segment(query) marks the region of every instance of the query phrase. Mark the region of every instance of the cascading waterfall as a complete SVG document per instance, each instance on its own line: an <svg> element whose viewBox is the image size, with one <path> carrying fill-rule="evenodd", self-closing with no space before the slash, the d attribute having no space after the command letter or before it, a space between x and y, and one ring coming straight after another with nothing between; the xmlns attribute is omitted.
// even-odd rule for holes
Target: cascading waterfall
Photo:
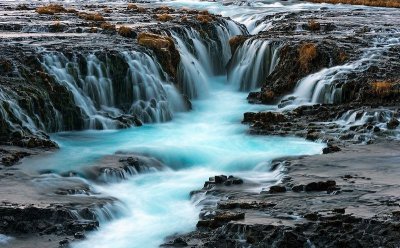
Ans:
<svg viewBox="0 0 400 248"><path fill-rule="evenodd" d="M208 78L217 75L222 75L226 72L225 67L231 56L230 47L227 45L231 36L246 33L231 21L227 21L216 25L215 30L218 35L218 39L214 40L209 38L205 38L196 30L192 28L187 28L180 32L171 31L171 34L175 41L181 56L181 62L178 69L178 82L184 94L192 99L207 95L208 91Z"/></svg>
<svg viewBox="0 0 400 248"><path fill-rule="evenodd" d="M42 65L55 79L59 83L65 86L74 96L75 103L82 111L82 117L85 121L85 128L90 129L110 129L117 128L119 123L120 117L125 115L138 117L142 122L161 122L171 120L174 111L184 111L183 101L172 84L168 83L159 64L147 54L134 51L132 52L123 52L120 54L127 68L125 80L119 81L110 75L118 73L110 71L109 62L100 60L95 54L91 54L84 56L75 56L71 60L60 53L45 53Z"/></svg>
<svg viewBox="0 0 400 248"><path fill-rule="evenodd" d="M181 56L181 61L178 67L177 76L179 85L183 93L190 98L194 98L206 95L208 91L207 75L211 74L210 67L202 65L209 65L209 63L202 64L199 60L206 60L207 62L208 57L206 53L208 52L204 45L198 40L196 40L198 37L192 39L196 41L196 43L189 47L189 44L185 42L177 33L172 32L172 36L175 40L177 44L177 47ZM185 32L185 34L189 34L199 36L198 32L193 30L193 32Z"/></svg>
<svg viewBox="0 0 400 248"><path fill-rule="evenodd" d="M14 93L7 91L7 93L4 89L0 88L0 113L2 120L4 120L6 125L8 125L13 131L17 131L22 129L27 130L33 133L37 132L37 127L35 123L31 118L19 105L17 101L17 97Z"/></svg>
<svg viewBox="0 0 400 248"><path fill-rule="evenodd" d="M132 88L133 95L132 102L129 112L137 115L143 122L162 122L171 120L174 112L184 111L186 109L183 102L182 98L173 85L169 83L165 83L162 79L167 77L159 65L153 61L153 60L149 55L137 52L123 52L124 55L129 67L125 81L127 85L123 88L126 89Z"/></svg>
<svg viewBox="0 0 400 248"><path fill-rule="evenodd" d="M349 74L353 72L362 72L368 69L372 65L380 62L378 58L381 58L383 53L391 47L400 43L400 39L396 38L377 38L374 43L373 47L367 49L359 60L342 65L324 69L316 73L310 75L302 79L298 82L294 93L283 98L281 106L305 104L326 103L326 104L341 103L342 91L340 85L336 82L345 82Z"/></svg>
<svg viewBox="0 0 400 248"><path fill-rule="evenodd" d="M343 114L337 121L337 123L348 127L353 126L363 125L369 123L376 125L382 129L386 129L386 123L390 121L393 117L398 119L398 116L395 111L386 109L362 109L360 110L350 110Z"/></svg>
<svg viewBox="0 0 400 248"><path fill-rule="evenodd" d="M56 82L63 85L73 94L75 103L82 111L82 117L85 121L85 128L95 129L97 127L105 129L115 127L114 121L101 115L95 106L95 101L96 99L90 98L90 95L94 96L97 95L97 106L101 104L104 99L99 96L106 94L100 84L95 83L99 79L109 83L109 80L106 80L99 78L92 74L93 72L92 68L94 63L98 61L93 59L94 55L89 55L88 64L89 70L88 68L89 73L87 77L83 77L80 72L78 63L75 61L69 61L63 54L57 53L48 53L44 55L43 64L44 68L55 78ZM106 87L111 89L111 86ZM104 75L102 73L98 76Z"/></svg>
<svg viewBox="0 0 400 248"><path fill-rule="evenodd" d="M255 39L251 39L244 42L244 44L237 49L233 55L228 67L228 81L241 91L246 91L253 90L261 86L267 76L272 73L279 61L279 53L280 43Z"/></svg>

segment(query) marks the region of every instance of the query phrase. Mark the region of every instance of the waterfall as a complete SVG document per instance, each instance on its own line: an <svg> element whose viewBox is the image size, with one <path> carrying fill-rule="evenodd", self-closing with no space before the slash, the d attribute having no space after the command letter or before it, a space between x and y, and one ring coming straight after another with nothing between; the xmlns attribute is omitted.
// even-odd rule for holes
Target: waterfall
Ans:
<svg viewBox="0 0 400 248"><path fill-rule="evenodd" d="M36 91L30 92L30 95L18 95L17 91L4 87L0 89L0 125L2 129L0 133L0 137L5 137L14 132L18 132L28 134L33 134L44 137L47 136L40 131L61 131L63 126L62 121L62 115L53 105L51 101L45 101L41 102L37 100L37 97L48 98L47 92L38 92ZM40 111L36 110L40 107Z"/></svg>
<svg viewBox="0 0 400 248"><path fill-rule="evenodd" d="M4 124L0 123L0 124L8 126L13 131L23 130L27 130L33 133L36 132L37 128L35 122L31 118L19 105L17 101L17 97L14 93L10 91L6 91L2 88L0 88L0 109L1 119L4 120ZM5 133L6 129L3 127L0 136L4 135L3 134L3 130Z"/></svg>
<svg viewBox="0 0 400 248"><path fill-rule="evenodd" d="M178 67L177 76L178 83L183 93L190 98L194 98L206 95L208 92L208 88L207 75L211 75L211 69L210 65L208 51L204 45L199 39L200 35L197 31L190 29L184 31L184 37L181 38L179 34L172 32L172 36L175 41L180 54L181 60ZM184 41L185 36L189 36L190 41L194 43L192 45Z"/></svg>
<svg viewBox="0 0 400 248"><path fill-rule="evenodd" d="M181 57L181 61L178 70L177 79L183 94L192 99L207 95L208 91L208 79L213 76L222 75L226 73L225 67L231 56L231 51L228 44L231 36L242 34L247 32L243 30L233 21L225 21L221 23L217 23L215 27L215 36L211 38L205 37L200 32L193 28L185 28L179 32L175 31L171 31L171 35L175 41Z"/></svg>
<svg viewBox="0 0 400 248"><path fill-rule="evenodd" d="M100 114L100 111L95 108L101 104L106 100L99 97L102 95L108 95L105 88L102 87L106 83L110 83L109 80L104 79L103 73L96 75L93 74L94 71L99 72L100 68L93 70L93 68L98 60L93 58L95 55L89 55L87 60L88 70L88 75L86 76L81 75L78 62L69 60L62 53L49 53L44 55L43 67L55 78L56 82L63 85L73 94L75 103L82 110L82 117L85 121L85 128L94 129L101 129L116 128L116 123L112 120ZM96 83L100 81L105 82L101 85ZM111 89L110 84L106 88ZM98 68L101 64L97 64Z"/></svg>
<svg viewBox="0 0 400 248"><path fill-rule="evenodd" d="M356 72L361 73L366 70L372 65L380 62L378 58L381 58L383 53L393 46L400 43L400 39L396 38L382 39L377 38L374 43L374 46L366 49L364 53L360 59L346 64L324 69L316 73L314 73L298 81L297 85L293 94L290 95L283 98L280 105L281 107L289 105L324 103L329 104L336 104L342 102L342 91L341 86L343 82L346 82L349 74Z"/></svg>
<svg viewBox="0 0 400 248"><path fill-rule="evenodd" d="M182 99L174 86L167 81L166 76L161 67L150 55L141 52L134 51L130 52L122 52L115 55L106 56L101 58L95 54L79 55L74 55L72 59L68 59L63 53L46 53L43 57L43 67L55 78L56 82L65 86L73 94L75 103L81 110L86 129L113 129L125 124L131 125L136 122L131 118L138 118L143 122L162 122L170 120L174 112L181 111L185 109ZM123 78L119 77L121 74L127 75ZM117 66L113 63L122 63Z"/></svg>
<svg viewBox="0 0 400 248"><path fill-rule="evenodd" d="M129 112L137 115L143 122L164 122L172 119L173 112L184 111L185 109L183 101L180 95L172 84L164 82L163 78L167 78L161 68L149 55L137 52L123 52L124 55L129 67L125 81L125 86L123 90L132 88L133 95L131 100L133 103L130 108Z"/></svg>
<svg viewBox="0 0 400 248"><path fill-rule="evenodd" d="M268 75L274 71L279 59L279 44L274 42L255 39L250 39L245 41L243 45L238 48L233 55L228 67L228 82L235 86L238 90L245 91L254 90L262 85Z"/></svg>
<svg viewBox="0 0 400 248"><path fill-rule="evenodd" d="M337 121L337 123L346 126L354 126L363 125L368 123L376 125L385 130L386 123L390 121L393 118L397 118L397 114L394 110L382 109L361 109L359 110L350 110L343 114Z"/></svg>

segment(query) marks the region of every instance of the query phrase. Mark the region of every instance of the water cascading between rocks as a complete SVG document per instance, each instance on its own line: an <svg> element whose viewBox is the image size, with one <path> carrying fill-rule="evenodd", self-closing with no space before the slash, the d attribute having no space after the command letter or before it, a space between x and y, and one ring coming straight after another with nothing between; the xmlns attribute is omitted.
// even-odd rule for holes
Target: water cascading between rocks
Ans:
<svg viewBox="0 0 400 248"><path fill-rule="evenodd" d="M372 47L366 49L360 59L341 65L323 69L320 71L312 74L298 81L294 93L284 97L279 106L284 107L289 105L314 104L320 103L331 104L337 104L342 102L342 87L351 73L360 73L369 69L373 65L382 62L378 59L382 57L383 53L395 45L400 43L400 40L396 38L376 38Z"/></svg>
<svg viewBox="0 0 400 248"><path fill-rule="evenodd" d="M228 65L228 74L227 72L228 81L237 89L241 91L247 91L259 88L263 84L266 77L272 72L279 61L279 56L280 44L276 42L266 41L265 40L249 39L244 42L235 52L232 56L231 60Z"/></svg>
<svg viewBox="0 0 400 248"><path fill-rule="evenodd" d="M61 53L48 53L44 55L43 66L55 79L57 83L64 85L73 94L76 105L82 110L82 117L85 121L84 129L112 129L124 125L129 126L137 123L136 117L143 122L159 122L171 120L174 111L183 111L183 104L174 87L168 80L157 61L145 53L133 51L131 52L119 52L108 57L103 55L90 54L84 55L78 54L69 59ZM112 65L120 62L120 66Z"/></svg>

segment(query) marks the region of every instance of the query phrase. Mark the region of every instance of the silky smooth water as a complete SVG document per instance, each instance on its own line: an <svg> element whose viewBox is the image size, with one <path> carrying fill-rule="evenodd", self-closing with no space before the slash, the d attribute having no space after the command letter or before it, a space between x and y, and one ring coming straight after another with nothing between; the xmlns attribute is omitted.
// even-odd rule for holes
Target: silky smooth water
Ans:
<svg viewBox="0 0 400 248"><path fill-rule="evenodd" d="M193 101L193 110L188 113L180 113L172 121L167 123L146 125L142 127L115 131L95 131L73 132L56 134L52 136L60 145L61 149L56 153L32 159L24 166L37 169L50 169L59 173L72 170L77 170L93 164L104 156L120 151L130 152L152 156L162 161L168 168L163 171L135 176L126 181L117 184L93 185L97 191L120 199L125 209L120 218L108 223L103 223L98 231L89 235L87 240L77 244L76 247L158 247L167 235L194 230L199 212L195 202L190 202L189 191L201 188L203 183L211 176L221 174L232 174L257 183L257 187L251 190L259 191L280 179L280 171L270 172L269 163L272 159L287 155L316 154L320 152L324 145L319 143L312 143L301 139L263 136L253 136L246 133L248 126L241 124L243 113L249 111L259 111L267 107L247 104L246 93L235 92L233 85L228 85L224 77L209 78L210 95L202 100Z"/></svg>
<svg viewBox="0 0 400 248"><path fill-rule="evenodd" d="M246 99L247 93L239 92L234 82L226 82L226 75L214 78L208 67L211 63L198 60L202 67L196 67L201 74L187 92L197 89L191 96L200 96L194 93L204 93L196 100L192 100L193 111L174 113L172 121L164 123L147 124L141 127L119 130L71 132L53 134L52 138L61 146L59 151L27 160L21 166L33 172L46 170L58 173L81 170L99 163L104 157L121 151L154 157L164 163L166 168L161 171L133 176L122 182L99 185L93 182L89 182L96 192L118 198L123 205L116 219L109 221L103 220L98 231L89 234L86 240L72 245L77 248L95 247L132 248L152 248L161 245L167 236L194 230L201 206L201 199L191 200L189 195L190 191L200 189L205 181L211 176L222 174L235 176L243 178L247 185L255 185L247 189L256 193L280 180L282 171L270 171L270 161L276 158L293 155L310 155L320 153L325 144L309 142L299 138L268 136L255 136L247 134L248 126L241 124L244 112L274 110L277 106L249 105ZM280 4L254 4L250 7L238 6L224 6L219 2L176 1L161 3L170 5L194 7L202 9L207 8L213 12L228 16L245 24L251 33L268 28L254 24L267 13L281 11L291 8ZM183 57L193 61L182 45L176 38ZM180 68L189 75L193 73L187 68ZM302 9L305 5L297 5L296 9Z"/></svg>

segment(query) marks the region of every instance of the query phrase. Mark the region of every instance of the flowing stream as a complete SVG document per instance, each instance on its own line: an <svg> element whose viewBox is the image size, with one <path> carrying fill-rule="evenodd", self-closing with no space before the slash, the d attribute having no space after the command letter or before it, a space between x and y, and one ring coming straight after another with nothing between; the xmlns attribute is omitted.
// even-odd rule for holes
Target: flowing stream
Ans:
<svg viewBox="0 0 400 248"><path fill-rule="evenodd" d="M167 167L160 171L136 175L117 183L98 184L89 182L97 192L120 199L119 211L113 214L113 220L102 220L99 230L89 234L84 241L73 244L76 248L95 247L131 248L138 247L150 248L159 246L167 236L194 230L201 206L198 201L192 201L189 195L190 191L199 189L209 177L222 174L240 177L255 186L248 189L257 193L280 180L281 171L270 171L270 162L276 158L293 155L310 155L320 153L325 144L304 141L304 139L263 136L252 136L247 134L248 127L241 122L244 113L250 111L263 111L276 108L276 106L249 105L246 99L248 93L239 91L250 91L260 86L259 77L251 74L261 72L251 67L259 60L271 60L266 65L263 75L270 73L277 61L276 52L278 46L271 47L267 44L248 43L249 49L264 50L269 49L268 58L235 58L247 64L230 73L230 77L207 58L202 52L205 48L196 40L198 35L194 32L186 34L194 43L195 48L201 56L195 58L184 45L185 41L176 34L172 34L183 57L179 72L186 94L193 99L191 112L174 111L174 116L148 112L149 98L140 110L147 113L150 121L143 126L119 130L94 130L56 133L51 136L60 146L60 150L54 153L29 159L22 165L25 169L44 170L60 173L79 170L100 163L102 158L120 152L132 153L156 158ZM86 93L96 93L97 102L83 97L76 97L81 107L89 118L87 126L92 128L99 124L112 128L112 124L97 113L114 112L107 107L115 101L108 93L113 92L111 88L92 88L101 83L109 87L108 76L95 71L79 81L69 77L64 79L64 83L75 90L82 85L87 86ZM239 7L227 6L225 11L220 10L223 5L198 2L172 2L171 5L204 8L205 3L216 12L231 16L246 25L250 32L257 32L254 20L250 19L249 8L245 8L241 16L230 14L235 8L236 14L243 10ZM60 78L65 77L66 65L74 63L54 57L47 57L43 65ZM149 77L149 82L164 91L170 84ZM157 101L162 103L166 99L179 103L178 94L166 94ZM145 74L158 71L154 64L143 70ZM89 66L99 64L98 59L91 54ZM125 54L125 58L131 63L130 68L135 70L131 54ZM270 8L285 9L283 5L275 5ZM253 9L253 14L262 11L258 8ZM221 63L226 63L229 58L223 57ZM247 67L252 70L249 74L244 71ZM76 92L75 96L81 96L83 91ZM226 50L223 55L230 55L230 51ZM236 76L249 78L244 81ZM224 37L226 48L228 37ZM193 73L198 76L193 80ZM174 106L165 109L176 109ZM132 74L130 78L137 78Z"/></svg>
<svg viewBox="0 0 400 248"><path fill-rule="evenodd" d="M116 197L123 203L123 210L115 220L102 224L100 230L89 235L88 239L76 245L78 247L158 247L166 236L179 232L193 231L198 218L199 210L195 202L190 201L189 192L200 188L210 176L222 174L234 175L267 187L280 179L280 171L270 172L269 163L272 159L289 155L316 154L321 151L323 144L307 142L301 139L263 136L251 136L246 134L247 126L241 124L242 114L247 111L265 110L265 106L251 105L246 102L246 93L235 92L235 87L228 85L224 76L208 78L210 92L205 99L193 101L193 110L188 113L179 113L171 122L146 125L142 127L115 131L95 131L73 132L54 134L53 138L60 144L61 150L49 156L35 158L30 161L29 167L49 169L59 172L74 170L93 164L104 156L119 151L131 152L153 156L166 164L167 168L163 171L139 175L119 183L94 186L99 192ZM261 191L260 186L251 190Z"/></svg>

